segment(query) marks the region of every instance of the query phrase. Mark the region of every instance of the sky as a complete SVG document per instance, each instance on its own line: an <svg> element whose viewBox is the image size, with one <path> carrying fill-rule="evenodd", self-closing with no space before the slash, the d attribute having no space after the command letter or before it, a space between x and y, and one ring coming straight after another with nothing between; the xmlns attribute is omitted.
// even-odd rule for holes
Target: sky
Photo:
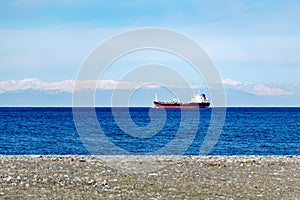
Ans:
<svg viewBox="0 0 300 200"><path fill-rule="evenodd" d="M82 0L75 1L65 0L1 0L0 6L0 95L27 90L40 91L51 91L72 93L75 80L82 64L93 49L112 36L135 28L150 27L155 27L171 29L182 33L198 43L206 52L214 63L226 88L232 89L264 97L279 96L291 97L300 94L300 84L299 80L300 68L300 2L296 0L275 1L261 0L200 0L170 1L140 0L125 1L117 0L106 1ZM193 70L187 70L189 66L173 55L169 55L163 52L144 51L136 53L121 59L112 65L103 78L103 87L98 90L112 90L119 79L134 66L150 62L155 62L171 66L184 76L190 84L202 84L202 79L194 75ZM8 97L0 105L6 105Z"/></svg>

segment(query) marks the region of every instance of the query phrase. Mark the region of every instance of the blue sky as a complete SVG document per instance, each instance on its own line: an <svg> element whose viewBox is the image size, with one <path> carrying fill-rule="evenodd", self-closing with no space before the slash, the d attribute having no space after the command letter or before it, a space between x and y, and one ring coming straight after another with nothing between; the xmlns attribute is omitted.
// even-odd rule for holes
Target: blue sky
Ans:
<svg viewBox="0 0 300 200"><path fill-rule="evenodd" d="M255 94L269 96L272 92L281 95L290 95L300 92L299 85L300 63L300 31L299 27L300 15L300 2L295 0L280 1L254 0L237 1L233 0L192 1L155 1L147 0L119 1L105 1L81 0L77 1L63 0L22 0L14 1L2 0L0 4L0 87L0 91L7 91L7 81L34 80L42 81L46 85L54 82L61 83L67 80L75 80L81 64L88 55L95 47L108 38L123 31L141 27L159 27L172 29L180 32L190 37L203 47L214 62L225 84L230 87ZM132 56L120 62L105 78L115 80L119 80L118 68L144 62L149 60L149 52L142 55ZM172 65L180 71L181 62L164 55L158 56L154 53L150 53L157 61ZM187 79L191 79L191 83L197 82L197 78L186 72ZM20 84L9 85L17 90L23 89ZM137 58L145 58L139 61Z"/></svg>

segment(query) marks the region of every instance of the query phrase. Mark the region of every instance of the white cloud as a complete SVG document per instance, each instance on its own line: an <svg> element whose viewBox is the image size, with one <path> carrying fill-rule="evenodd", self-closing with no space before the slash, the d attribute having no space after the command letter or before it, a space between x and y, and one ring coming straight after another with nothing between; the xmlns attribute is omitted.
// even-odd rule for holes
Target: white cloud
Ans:
<svg viewBox="0 0 300 200"><path fill-rule="evenodd" d="M227 36L203 37L198 39L202 43L213 58L217 61L244 62L258 62L274 64L275 63L299 63L300 60L297 52L299 52L300 36L275 36L269 35L267 36Z"/></svg>
<svg viewBox="0 0 300 200"><path fill-rule="evenodd" d="M261 96L272 96L291 95L295 93L288 91L281 88L273 87L266 84L261 83L243 82L238 81L230 79L222 79L222 85L223 83L226 88L226 86L231 88L239 90L253 94Z"/></svg>

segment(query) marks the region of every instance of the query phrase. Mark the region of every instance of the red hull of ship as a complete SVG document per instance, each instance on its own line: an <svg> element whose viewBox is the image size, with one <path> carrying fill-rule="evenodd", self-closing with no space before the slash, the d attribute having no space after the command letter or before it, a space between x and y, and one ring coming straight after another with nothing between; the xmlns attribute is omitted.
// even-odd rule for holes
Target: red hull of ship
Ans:
<svg viewBox="0 0 300 200"><path fill-rule="evenodd" d="M210 106L162 106L164 105L157 106L157 105L154 107L159 108L207 108Z"/></svg>
<svg viewBox="0 0 300 200"><path fill-rule="evenodd" d="M155 108L208 108L210 105L210 103L189 103L185 104L177 103L161 102L154 102L155 106Z"/></svg>

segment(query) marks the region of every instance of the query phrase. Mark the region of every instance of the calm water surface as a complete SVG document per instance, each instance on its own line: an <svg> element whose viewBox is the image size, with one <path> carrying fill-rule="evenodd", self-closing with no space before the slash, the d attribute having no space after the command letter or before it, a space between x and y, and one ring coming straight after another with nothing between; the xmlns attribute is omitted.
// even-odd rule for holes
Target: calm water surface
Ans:
<svg viewBox="0 0 300 200"><path fill-rule="evenodd" d="M125 114L128 108L117 108L113 115L111 108L96 108L96 114L99 125L110 142L127 152L134 154L150 154L159 150L176 138L179 129L188 135L196 128L196 133L188 147L184 146L186 138L184 137L178 138L183 141L175 147L185 149L184 154L193 155L198 155L202 144L210 123L211 109L200 109L200 115L192 109L189 110L191 117L182 122L181 118L181 112L177 109L166 109L166 113L159 109L152 109L149 115L150 108L129 108L131 120ZM211 155L300 155L300 108L227 108L225 123L217 143L209 153ZM26 108L0 108L0 154L89 154L89 152L81 140L76 130L72 112L72 108ZM83 117L81 123L77 123L87 134L96 135L98 127L89 125L89 111L92 109L81 109ZM137 137L128 133L136 131L148 136L146 137ZM133 130L129 125L128 119L133 121L139 129ZM103 147L106 154L110 154L110 150ZM115 119L123 126L120 128ZM150 114L153 117L151 122ZM195 119L200 122L195 123ZM97 142L97 138L93 142Z"/></svg>

